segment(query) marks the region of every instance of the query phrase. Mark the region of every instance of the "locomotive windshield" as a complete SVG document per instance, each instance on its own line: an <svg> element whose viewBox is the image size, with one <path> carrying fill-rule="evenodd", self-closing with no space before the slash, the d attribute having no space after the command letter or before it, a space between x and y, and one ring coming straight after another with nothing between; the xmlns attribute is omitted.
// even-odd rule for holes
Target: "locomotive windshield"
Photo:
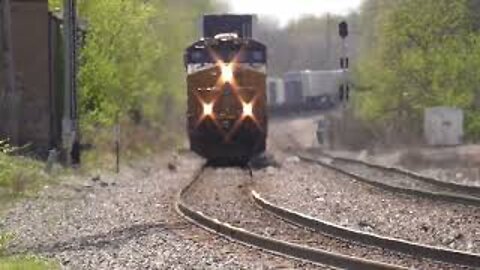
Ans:
<svg viewBox="0 0 480 270"><path fill-rule="evenodd" d="M225 44L223 42L217 45L207 46L209 45L199 46L195 46L188 50L186 56L186 64L216 63L220 60L226 63L232 62L245 63L266 63L266 51L263 45L257 44Z"/></svg>

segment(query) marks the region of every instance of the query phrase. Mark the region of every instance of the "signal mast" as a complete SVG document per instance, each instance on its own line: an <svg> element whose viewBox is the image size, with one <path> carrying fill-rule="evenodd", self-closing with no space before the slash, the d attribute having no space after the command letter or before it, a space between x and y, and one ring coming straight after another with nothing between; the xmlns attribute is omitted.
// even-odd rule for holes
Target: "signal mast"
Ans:
<svg viewBox="0 0 480 270"><path fill-rule="evenodd" d="M339 35L342 40L342 49L340 61L340 67L342 71L343 76L343 81L339 89L339 98L340 102L345 102L349 100L350 94L350 86L348 80L347 74L349 67L349 59L347 51L347 44L346 39L348 36L348 25L346 21L342 21L339 25Z"/></svg>

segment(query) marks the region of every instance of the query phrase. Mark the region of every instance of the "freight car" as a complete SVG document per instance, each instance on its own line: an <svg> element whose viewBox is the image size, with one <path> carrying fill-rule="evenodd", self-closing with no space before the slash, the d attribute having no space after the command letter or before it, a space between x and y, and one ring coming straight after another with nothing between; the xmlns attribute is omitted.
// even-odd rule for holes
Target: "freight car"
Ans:
<svg viewBox="0 0 480 270"><path fill-rule="evenodd" d="M185 63L187 71L187 127L191 150L211 161L219 163L246 163L253 157L264 152L266 147L267 122L266 103L266 74L267 54L265 46L252 38L253 16L245 15L208 15L203 17L203 38L188 47L185 54Z"/></svg>
<svg viewBox="0 0 480 270"><path fill-rule="evenodd" d="M288 108L300 108L304 110L325 110L332 109L335 105L339 103L339 89L340 87L348 77L348 73L341 70L322 70L314 71L306 70L304 71L299 71L289 72L284 75L285 93L285 99L284 106Z"/></svg>
<svg viewBox="0 0 480 270"><path fill-rule="evenodd" d="M282 79L277 77L268 77L267 80L267 92L268 106L271 108L276 108L282 106L282 105L285 101L285 97L284 84Z"/></svg>

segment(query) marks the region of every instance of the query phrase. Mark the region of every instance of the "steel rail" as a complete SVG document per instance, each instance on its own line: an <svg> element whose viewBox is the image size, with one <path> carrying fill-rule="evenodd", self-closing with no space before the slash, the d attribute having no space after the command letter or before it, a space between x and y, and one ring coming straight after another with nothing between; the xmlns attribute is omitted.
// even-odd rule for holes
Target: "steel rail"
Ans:
<svg viewBox="0 0 480 270"><path fill-rule="evenodd" d="M456 192L460 192L472 195L480 198L480 186L463 185L456 183L443 181L436 178L423 175L406 169L393 166L386 166L366 161L355 159L343 157L335 156L330 154L324 153L319 154L335 160L363 165L374 169L378 169L407 176L419 181L432 185L437 186L443 188L450 189Z"/></svg>
<svg viewBox="0 0 480 270"><path fill-rule="evenodd" d="M374 246L410 255L414 257L418 257L432 259L438 261L454 264L475 267L480 267L480 254L476 254L438 247L430 246L378 235L364 232L344 227L319 219L308 216L301 213L284 208L274 204L261 197L259 193L252 191L252 197L256 204L262 208L270 212L280 218L295 225L308 228L321 233L367 245Z"/></svg>
<svg viewBox="0 0 480 270"><path fill-rule="evenodd" d="M421 189L404 187L399 186L373 180L356 173L347 170L316 158L306 156L302 154L296 155L303 161L320 165L327 168L338 172L353 178L359 181L370 185L376 187L391 191L396 192L433 199L440 200L468 205L480 206L480 197L475 197L468 195L464 195L456 193L438 192ZM323 153L322 155L333 161L338 160L338 158L329 156ZM375 165L376 168L384 170L386 168L379 165ZM360 161L358 161L359 164L364 164Z"/></svg>
<svg viewBox="0 0 480 270"><path fill-rule="evenodd" d="M179 192L175 204L175 208L180 215L192 223L210 232L240 243L250 247L255 247L271 253L294 259L316 264L333 266L334 267L348 269L407 269L399 266L339 254L292 243L260 235L238 227L233 226L227 223L221 222L214 218L208 216L199 211L196 211L183 200L184 196L201 177L206 167L204 166L196 174L192 182Z"/></svg>

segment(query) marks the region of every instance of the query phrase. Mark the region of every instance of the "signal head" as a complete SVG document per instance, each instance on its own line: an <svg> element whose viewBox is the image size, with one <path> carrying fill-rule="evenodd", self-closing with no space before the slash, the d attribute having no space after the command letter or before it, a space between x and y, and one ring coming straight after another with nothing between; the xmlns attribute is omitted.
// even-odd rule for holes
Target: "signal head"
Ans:
<svg viewBox="0 0 480 270"><path fill-rule="evenodd" d="M342 21L339 25L339 34L341 38L345 39L348 35L348 25L346 21Z"/></svg>

